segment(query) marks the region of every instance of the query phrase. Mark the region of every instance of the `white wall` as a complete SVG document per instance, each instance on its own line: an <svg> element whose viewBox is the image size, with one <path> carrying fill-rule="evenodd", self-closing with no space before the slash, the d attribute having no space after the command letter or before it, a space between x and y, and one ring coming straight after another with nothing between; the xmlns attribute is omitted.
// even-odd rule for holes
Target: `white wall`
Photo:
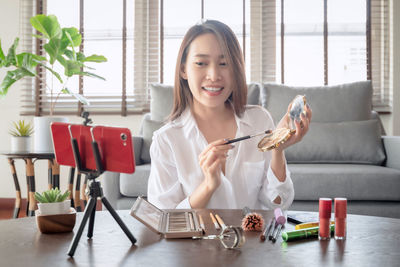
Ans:
<svg viewBox="0 0 400 267"><path fill-rule="evenodd" d="M22 119L19 115L20 111L20 85L17 83L10 88L6 97L0 99L0 152L5 152L10 150L10 136L8 132L9 127L14 120ZM0 20L0 36L2 49L6 53L14 40L19 34L19 0L0 0L1 13ZM124 117L118 116L96 116L94 115L90 117L97 124L111 125L129 127L133 134L138 134L142 115L137 115ZM15 189L9 166L5 156L0 155L0 198L11 198L15 197ZM47 161L41 161L35 162L36 191L44 191L47 187ZM16 163L17 172L21 188L23 198L26 198L26 189L25 166L23 160L17 160ZM61 166L61 179L60 177L61 188L66 189L67 182L68 168ZM83 122L82 118L75 116L69 116L69 122ZM6 71L3 69L0 70L0 82L4 78ZM28 116L23 118L33 122L33 116Z"/></svg>
<svg viewBox="0 0 400 267"><path fill-rule="evenodd" d="M19 104L20 87L18 83L11 87L7 96L0 100L0 105L1 109L0 116L0 151L8 151L10 144L10 137L8 131L11 122L20 119L19 113L20 111ZM8 50L14 39L19 33L19 0L0 0L1 13L0 20L0 33L1 43L3 50ZM395 75L393 83L394 89L394 108L392 114L382 116L383 122L388 135L400 135L400 75ZM111 116L92 116L93 121L97 124L115 125L129 127L134 134L138 132L142 116L138 115L129 117ZM15 196L15 190L9 166L5 157L0 155L0 198L10 198ZM36 190L40 191L45 189L47 184L47 162L40 161L35 164ZM400 1L392 0L394 19L394 47L400 47L400 16L395 16L400 13ZM25 169L23 162L19 160L16 165L22 192L24 198L26 195ZM400 49L394 49L394 55L393 62L395 74L400 73ZM68 169L62 167L61 172L61 187L65 189L67 182L67 177ZM81 118L74 116L69 117L70 122L82 122ZM5 71L0 69L0 80L4 77ZM28 120L32 120L32 117L27 117Z"/></svg>

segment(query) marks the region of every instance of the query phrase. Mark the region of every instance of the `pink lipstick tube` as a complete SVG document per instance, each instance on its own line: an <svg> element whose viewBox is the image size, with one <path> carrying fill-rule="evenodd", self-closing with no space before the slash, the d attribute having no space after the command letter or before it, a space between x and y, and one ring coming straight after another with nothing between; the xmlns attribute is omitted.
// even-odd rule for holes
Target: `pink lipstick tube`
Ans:
<svg viewBox="0 0 400 267"><path fill-rule="evenodd" d="M345 240L346 238L346 231L347 205L347 199L345 198L335 198L334 201L335 222L335 240Z"/></svg>
<svg viewBox="0 0 400 267"><path fill-rule="evenodd" d="M329 240L330 238L330 219L331 215L332 199L330 198L320 198L319 201L319 240Z"/></svg>

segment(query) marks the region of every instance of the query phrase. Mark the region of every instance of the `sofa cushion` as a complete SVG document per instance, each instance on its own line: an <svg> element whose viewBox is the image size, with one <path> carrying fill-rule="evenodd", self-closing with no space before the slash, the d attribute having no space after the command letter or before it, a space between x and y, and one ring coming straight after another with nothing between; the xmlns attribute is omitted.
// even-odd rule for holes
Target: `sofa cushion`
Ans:
<svg viewBox="0 0 400 267"><path fill-rule="evenodd" d="M381 136L380 124L378 120L367 120L365 121L356 121L336 123L319 123L311 122L309 130L300 143L295 144L286 149L285 155L289 163L345 163L368 164L381 165L385 159L385 154Z"/></svg>
<svg viewBox="0 0 400 267"><path fill-rule="evenodd" d="M151 119L154 121L165 121L171 112L173 104L173 86L155 83L150 85L150 89L151 101L150 105L151 115Z"/></svg>
<svg viewBox="0 0 400 267"><path fill-rule="evenodd" d="M274 84L264 84L261 91L261 103L271 114L276 124L285 113L289 104L296 95L305 95L313 111L312 121L317 122L336 122L347 121L366 120L370 119L372 102L372 86L370 81L363 81L333 86L309 87L296 87Z"/></svg>
<svg viewBox="0 0 400 267"><path fill-rule="evenodd" d="M141 159L143 163L150 163L151 159L150 158L150 154L149 152L151 143L152 143L153 132L157 130L162 127L164 123L159 121L155 121L150 119L149 116L144 116L142 124L143 136L143 144L141 152Z"/></svg>
<svg viewBox="0 0 400 267"><path fill-rule="evenodd" d="M135 172L133 174L129 174L121 173L120 176L120 190L121 194L128 197L147 196L148 179L150 174L150 168L151 168L150 164L140 165L136 166Z"/></svg>
<svg viewBox="0 0 400 267"><path fill-rule="evenodd" d="M171 112L173 105L173 86L169 85L159 84L155 83L150 85L151 102L150 106L151 114L151 119L155 121L165 121ZM247 104L258 105L260 104L260 89L261 85L257 83L249 83L248 86L248 93Z"/></svg>
<svg viewBox="0 0 400 267"><path fill-rule="evenodd" d="M380 166L351 164L288 164L288 169L290 170L295 192L295 200L317 200L321 197L346 197L350 200L389 201L400 201L400 196L399 192L400 184L400 170Z"/></svg>
<svg viewBox="0 0 400 267"><path fill-rule="evenodd" d="M248 91L247 100L247 104L254 105L260 105L260 92L261 84L257 83L252 83L248 84Z"/></svg>

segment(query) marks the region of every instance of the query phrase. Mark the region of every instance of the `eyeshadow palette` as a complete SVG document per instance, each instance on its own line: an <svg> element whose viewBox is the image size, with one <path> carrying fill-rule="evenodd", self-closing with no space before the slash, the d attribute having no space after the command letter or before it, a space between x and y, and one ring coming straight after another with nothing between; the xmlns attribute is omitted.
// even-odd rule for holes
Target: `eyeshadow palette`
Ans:
<svg viewBox="0 0 400 267"><path fill-rule="evenodd" d="M194 236L202 235L202 230L200 226L197 214L195 210L174 209L170 210L161 210L141 197L138 197L131 209L130 214L153 231L159 234L163 234L165 238L190 238Z"/></svg>

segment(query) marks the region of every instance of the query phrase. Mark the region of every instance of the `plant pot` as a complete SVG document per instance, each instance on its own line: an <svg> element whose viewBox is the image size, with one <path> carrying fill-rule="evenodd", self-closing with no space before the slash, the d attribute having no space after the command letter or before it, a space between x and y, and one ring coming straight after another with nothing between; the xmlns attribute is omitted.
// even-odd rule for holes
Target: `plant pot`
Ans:
<svg viewBox="0 0 400 267"><path fill-rule="evenodd" d="M48 215L61 214L65 214L69 212L70 210L71 204L71 200L66 200L62 202L48 203L38 203L38 210L41 215Z"/></svg>
<svg viewBox="0 0 400 267"><path fill-rule="evenodd" d="M34 117L34 152L50 152L50 153L54 152L53 144L52 139L51 133L50 126L52 122L67 122L68 120L67 118L63 117Z"/></svg>
<svg viewBox="0 0 400 267"><path fill-rule="evenodd" d="M11 152L17 153L20 152L30 152L31 144L31 137L29 136L11 136Z"/></svg>
<svg viewBox="0 0 400 267"><path fill-rule="evenodd" d="M75 226L76 218L76 212L74 208L70 208L67 213L63 214L49 215L41 215L40 211L36 211L36 223L39 230L43 233L54 233L71 232Z"/></svg>

